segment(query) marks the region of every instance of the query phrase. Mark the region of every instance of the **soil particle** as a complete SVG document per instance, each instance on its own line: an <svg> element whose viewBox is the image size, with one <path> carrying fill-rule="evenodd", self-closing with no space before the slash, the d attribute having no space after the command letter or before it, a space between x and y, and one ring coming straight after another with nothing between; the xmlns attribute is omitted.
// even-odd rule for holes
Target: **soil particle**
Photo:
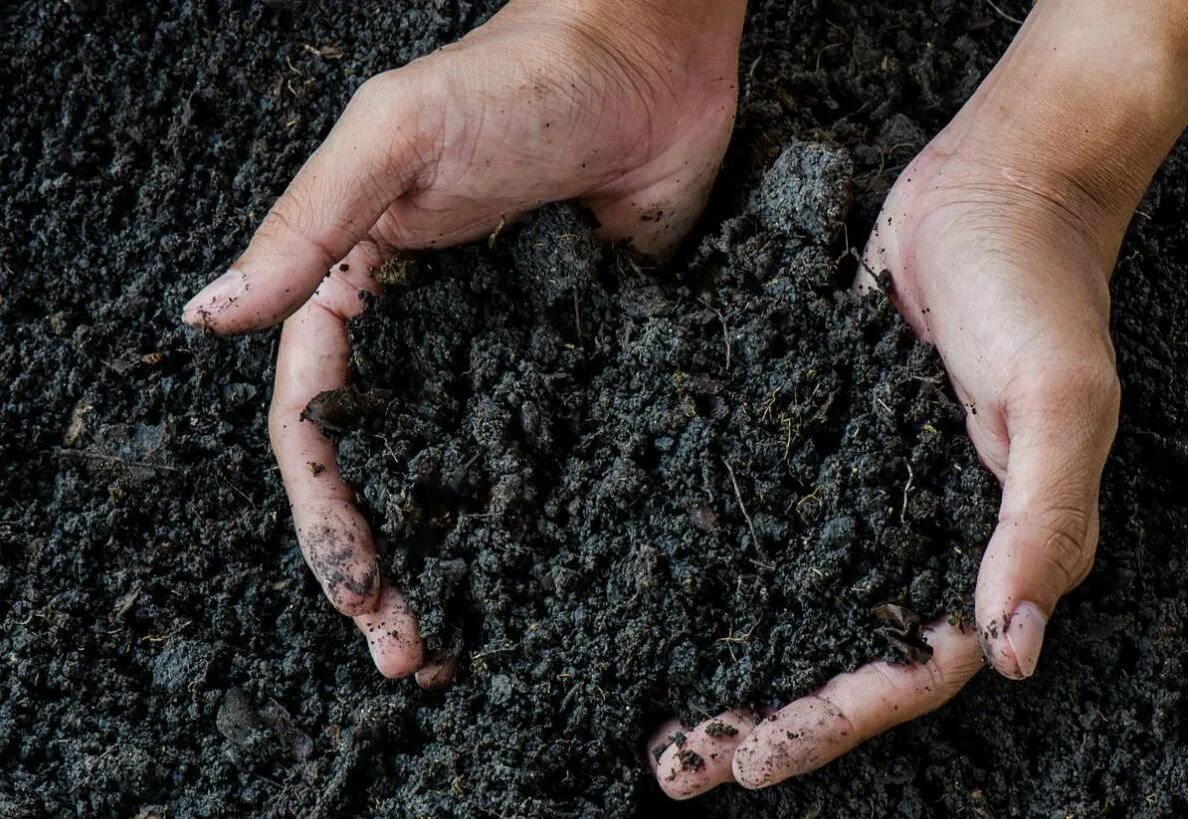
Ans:
<svg viewBox="0 0 1188 819"><path fill-rule="evenodd" d="M698 754L690 749L686 749L680 751L677 755L680 770L687 771L697 771L702 770L705 766L705 760Z"/></svg>
<svg viewBox="0 0 1188 819"><path fill-rule="evenodd" d="M792 139L769 169L759 190L752 199L752 208L755 215L767 228L778 231L790 228L808 235L825 244L833 242L841 232L849 208L853 166L849 155L836 147Z"/></svg>
<svg viewBox="0 0 1188 819"><path fill-rule="evenodd" d="M722 721L712 721L705 726L705 733L711 737L731 737L736 736L739 732L737 728Z"/></svg>

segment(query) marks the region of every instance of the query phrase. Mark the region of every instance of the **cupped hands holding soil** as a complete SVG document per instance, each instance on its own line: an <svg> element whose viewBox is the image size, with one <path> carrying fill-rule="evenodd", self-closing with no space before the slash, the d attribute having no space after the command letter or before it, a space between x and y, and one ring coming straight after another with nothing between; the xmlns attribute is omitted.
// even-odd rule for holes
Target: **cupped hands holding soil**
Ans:
<svg viewBox="0 0 1188 819"><path fill-rule="evenodd" d="M989 301L945 298L939 272L961 264L961 281L983 282L981 227L1012 236L1008 251L1075 248L1067 227L1040 207L1042 243L1007 219L983 221L925 200L954 166L953 142L904 167L969 95L1014 31L1004 16L955 5L754 3L740 72L724 71L727 114L741 83L741 124L706 219L666 267L641 269L638 257L597 241L687 223L707 192L669 160L693 139L708 163L728 128L673 127L675 153L645 139L691 203L673 222L664 184L614 230L606 199L584 196L603 226L566 207L514 218L544 200L579 196L545 173L516 173L525 156L551 156L574 172L591 127L558 130L578 65L603 65L607 43L542 35L526 42L499 24L366 89L336 133L348 173L387 137L440 132L415 99L447 99L462 112L501 83L487 49L528 70L506 86L528 131L500 132L497 117L452 119L498 135L489 154L458 152L452 176L365 175L362 188L298 187L280 238L360 200L369 209L398 187L397 222L444 232L446 216L473 214L476 244L382 264L383 253L414 235L344 219L330 228L368 234L354 250L281 241L273 278L232 277L220 298L195 306L206 323L232 298L251 322L282 316L317 287L313 324L284 335L278 425L301 431L281 457L302 541L331 600L359 617L383 668L435 690L381 678L299 568L283 497L267 457L262 408L273 346L261 338L225 340L178 330L175 314L203 271L225 263L330 125L329 114L360 80L455 39L496 8L418 2L385 9L273 3L14 6L0 83L17 114L4 120L0 373L3 377L0 496L20 500L0 513L0 654L8 670L0 694L0 814L26 817L52 814L665 816L1101 813L1182 816L1185 623L1183 469L1184 323L1183 149L1150 192L1122 257L1113 330L1128 399L1103 492L1101 565L1047 623L1035 677L1023 686L983 673L942 713L907 725L789 786L753 792L734 787L675 803L732 777L750 787L811 769L888 725L940 703L977 667L982 649L968 632L978 554L994 526L997 491L962 430L963 421L992 431L1003 414L976 377L959 375L955 401L936 354L912 338L922 327L957 376L962 335L939 325L993 324ZM1101 329L1100 283L1113 251L1104 245L1061 255L1084 263L1049 268L1065 318L1087 305ZM863 236L897 172L904 171L865 256L888 296L855 297L850 239ZM1059 200L1051 178L1014 174L1016 211ZM1026 668L1000 627L986 642L1000 670L1016 676ZM668 75L651 73L695 121L712 118ZM302 490L343 516L327 531L303 513ZM670 63L704 69L714 62L690 43ZM609 1L634 40L655 33ZM557 33L559 3L528 28ZM1052 538L1076 559L1094 539ZM914 244L938 248L930 281ZM1079 156L1071 130L1048 155ZM604 72L610 87L651 88ZM1117 241L1127 213L1099 236Z"/></svg>
<svg viewBox="0 0 1188 819"><path fill-rule="evenodd" d="M464 321L437 335L422 315L401 317L423 335L398 339L388 373L369 365L345 327L384 280L421 295L402 253L463 242L488 231L491 253L508 223L548 202L578 198L593 209L592 227L658 259L668 255L702 209L733 120L741 4L728 0L704 9L728 13L730 28L707 33L687 7L670 21L643 7L587 9L522 1L511 5L459 44L365 84L330 136L270 211L245 254L185 307L185 320L223 333L266 326L285 317L270 427L304 555L331 601L358 624L382 673L439 688L458 672L468 639L524 642L496 615L555 614L535 589L492 612L473 567L516 553L494 587L525 571L551 598L566 599L549 563L565 540L622 550L644 537L660 553L648 573L683 556L662 547L680 533L662 504L638 503L651 492L675 489L682 470L716 452L749 535L736 541L737 558L765 568L771 541L818 539L817 520L761 508L762 537L741 489L780 472L741 431L757 406L737 379L764 381L766 421L795 381L747 371L791 356L840 381L811 418L782 411L785 462L796 453L814 463L847 457L846 423L825 440L807 432L837 408L851 424L861 378L790 343L755 346L753 335L803 332L811 320L779 309L804 302L776 285L792 266L825 296L837 268L805 252L834 243L849 201L848 161L817 146L793 145L712 248L703 244L674 284L644 279L665 308L638 329L619 315L633 286L607 270L641 269L623 253L605 267L593 257L593 230L553 214L511 256L520 284L496 254L486 259L494 276L481 304L456 305L485 287L478 271L456 292L430 292L430 305ZM756 789L814 770L872 736L943 704L977 672L980 651L1006 676L1032 676L1056 600L1084 580L1097 542L1099 479L1116 425L1118 390L1109 335L1106 285L1138 184L1102 201L1073 163L1027 152L1057 144L1049 116L1028 110L999 124L991 114L1021 95L1033 77L1059 91L1079 49L1045 53L1076 22L1065 5L1051 3L1024 24L1007 55L951 125L908 166L884 208L855 283L859 295L887 286L922 340L935 343L962 402L977 451L1006 489L979 579L976 639L958 597L947 621L923 627L907 582L878 589L888 599L867 608L890 622L881 631L909 663L849 664L817 691L776 690L751 670L748 690L720 689L718 703L736 707L685 732L663 727L650 751L665 792L683 799L730 780ZM397 471L383 480L387 533L400 556L401 592L381 577L375 544L323 436L340 434L382 414L374 433ZM749 642L770 606L782 614L764 630L774 636L803 598L777 600L758 570L744 602L685 585L685 610L759 603ZM723 361L685 342L683 306L696 300L722 325ZM676 503L710 532L723 520L710 466L700 463L701 486ZM1072 146L1079 161L1106 154L1129 121L1124 111L1104 138L1083 137ZM820 503L821 482L797 474L774 485L780 495ZM732 259L736 241L756 225L767 241L754 258ZM934 477L909 463L899 524L907 526L908 495ZM904 534L917 564L928 552L918 523ZM438 371L406 370L428 342ZM1141 145L1123 182L1147 180ZM1147 132L1149 161L1165 130L1155 120ZM759 328L751 325L761 297L774 298ZM859 519L879 535L887 524L873 512ZM1073 104L1055 117L1084 118L1093 112ZM609 449L599 477L583 471ZM1077 76L1071 88L1092 91L1092 78ZM605 510L589 502L602 494L617 500ZM732 282L729 262L752 266ZM844 537L865 537L848 517ZM639 429L615 415L626 405ZM407 438L429 416L435 427ZM741 311L729 290L749 294ZM371 465L355 484L376 480ZM514 668L497 678L515 687Z"/></svg>

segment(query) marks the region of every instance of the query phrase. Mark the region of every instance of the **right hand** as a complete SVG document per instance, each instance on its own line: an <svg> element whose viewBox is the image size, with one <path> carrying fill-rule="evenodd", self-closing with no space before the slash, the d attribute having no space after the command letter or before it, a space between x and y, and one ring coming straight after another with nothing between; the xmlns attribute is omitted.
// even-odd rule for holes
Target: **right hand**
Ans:
<svg viewBox="0 0 1188 819"><path fill-rule="evenodd" d="M938 708L954 696L986 662L1012 680L1035 672L1047 620L1060 597L1087 576L1097 543L1099 482L1117 423L1119 391L1108 327L1108 282L1129 218L1160 162L1188 122L1188 10L1175 0L1120 4L1104 0L1050 0L1037 4L1007 54L949 126L906 168L887 198L866 251L864 270L891 273L891 298L921 339L937 346L960 400L968 406L967 429L983 462L1004 484L999 524L983 555L976 594L976 629L939 620L924 631L933 654L926 664L870 663L769 714L729 711L684 732L680 748L670 744L676 724L665 725L652 742L654 771L667 794L686 799L729 781L756 789L811 772L883 731ZM857 283L860 290L876 285L865 273Z"/></svg>
<svg viewBox="0 0 1188 819"><path fill-rule="evenodd" d="M440 685L453 676L448 664L427 664L415 619L402 596L381 577L372 535L337 467L333 446L300 413L318 393L343 386L349 376L347 321L362 310L361 291L379 292L371 273L399 250L445 246L479 238L545 202L578 199L594 211L605 239L629 239L641 251L662 257L686 234L703 207L729 140L736 108L738 51L745 2L741 0L668 0L646 4L613 0L516 0L457 44L364 82L327 138L273 206L240 259L185 306L184 320L221 334L253 331L284 321L269 428L304 557L334 606L363 630L378 669L389 678L416 673L422 686ZM712 10L716 23L708 27L703 17Z"/></svg>

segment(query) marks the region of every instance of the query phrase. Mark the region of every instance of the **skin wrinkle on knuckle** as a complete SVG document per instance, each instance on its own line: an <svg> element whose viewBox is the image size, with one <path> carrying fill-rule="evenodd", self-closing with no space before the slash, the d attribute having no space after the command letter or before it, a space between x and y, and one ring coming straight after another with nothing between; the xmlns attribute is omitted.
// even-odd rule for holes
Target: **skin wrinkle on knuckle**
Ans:
<svg viewBox="0 0 1188 819"><path fill-rule="evenodd" d="M346 277L353 274L345 274L336 268L331 274L324 279L310 299L311 304L326 311L333 317L344 324L362 312L363 303L359 296L360 290L375 293L379 288L370 280L362 283L351 281Z"/></svg>
<svg viewBox="0 0 1188 819"><path fill-rule="evenodd" d="M431 185L432 181L425 178L425 173L436 166L442 147L442 140L433 138L435 134L444 131L445 115L439 112L437 127L428 127L423 120L427 103L434 99L448 101L448 89L444 86L433 92L414 79L403 79L398 83L392 83L388 93L392 96L377 126L368 128L372 138L388 136L384 149L378 152L371 185L375 203L379 205L378 210L389 205L394 193L401 195ZM397 190L393 192L393 179Z"/></svg>
<svg viewBox="0 0 1188 819"><path fill-rule="evenodd" d="M1083 375L1083 389L1088 399L1096 424L1108 424L1112 433L1117 426L1122 394L1121 381L1114 363L1111 344L1111 357L1108 365L1100 364L1089 367Z"/></svg>
<svg viewBox="0 0 1188 819"><path fill-rule="evenodd" d="M1091 358L1069 373L1057 376L1057 382L1061 388L1058 392L1063 394L1066 401L1075 407L1082 408L1089 422L1096 423L1120 400L1120 382L1112 359L1107 362L1103 358Z"/></svg>
<svg viewBox="0 0 1188 819"><path fill-rule="evenodd" d="M301 415L311 396L304 396L296 401L282 397L292 392L294 384L287 378L284 383L276 386L267 417L270 444L274 450L280 450L279 454L285 452L298 450L297 431L304 422Z"/></svg>
<svg viewBox="0 0 1188 819"><path fill-rule="evenodd" d="M271 446L275 447L286 440L288 431L287 426L290 420L296 421L299 417L299 411L292 406L286 404L279 399L281 388L276 388L272 399L270 403L267 420Z"/></svg>
<svg viewBox="0 0 1188 819"><path fill-rule="evenodd" d="M1007 374L1002 383L1003 405L1017 414L1023 409L1030 410L1058 407L1067 401L1078 379L1077 370L1084 365L1081 355L1077 355L1072 363L1057 359L1051 349L1053 341L1043 327L1032 327L1028 335L1012 337L1012 346L1002 362ZM1043 351L1043 357L1038 356L1036 350Z"/></svg>
<svg viewBox="0 0 1188 819"><path fill-rule="evenodd" d="M1035 179L1027 181L1020 180L1016 184L1021 195L1025 196L1030 194L1057 223L1081 238L1089 247L1100 247L1101 241L1098 226L1108 210L1101 198L1094 192L1096 188L1093 184L1087 185L1073 175L1061 174L1057 178L1050 180Z"/></svg>
<svg viewBox="0 0 1188 819"><path fill-rule="evenodd" d="M922 666L923 672L926 676L926 683L923 687L925 696L922 711L926 712L934 710L946 701L961 688L962 684L959 680L951 679L942 662L934 656L932 660Z"/></svg>
<svg viewBox="0 0 1188 819"><path fill-rule="evenodd" d="M1007 423L1017 438L1020 430L1028 432L1030 444L1042 443L1046 456L1042 467L1046 475L1062 475L1061 489L1066 498L1028 497L1014 504L1019 509L1035 503L1073 507L1081 497L1097 486L1117 430L1120 402L1120 383L1115 369L1098 365L1095 370L1086 369L1073 374L1054 375L1047 382L1040 376L1028 376L1027 383L1012 385L1013 395L1007 414ZM1026 480L1034 491L1051 492L1053 488L1028 476ZM1016 490L1026 490L1030 487L1017 478L1014 482Z"/></svg>
<svg viewBox="0 0 1188 819"><path fill-rule="evenodd" d="M1005 521L999 525L1013 527L1013 541L1021 544L1021 548L1034 552L1048 569L1049 576L1055 575L1059 581L1061 595L1079 585L1087 576L1092 567L1094 546L1090 541L1091 516L1078 506L1064 506L1047 509L1038 520L1032 517ZM1018 553L1009 553L1001 569L1009 571L1022 555ZM1010 612L1003 612L1004 618L1009 618ZM1032 578L1019 578L1026 583Z"/></svg>
<svg viewBox="0 0 1188 819"><path fill-rule="evenodd" d="M1075 588L1087 577L1092 565L1093 553L1092 546L1087 542L1088 530L1087 525L1080 536L1058 529L1052 531L1044 542L1042 549L1053 570L1062 578L1065 591Z"/></svg>
<svg viewBox="0 0 1188 819"><path fill-rule="evenodd" d="M322 239L311 234L308 229L312 224L312 208L301 203L302 194L296 191L298 187L296 180L268 213L257 234L271 243L282 244L287 241L298 241L312 248L319 257L320 266L327 269L338 257L329 244ZM304 217L300 214L311 214Z"/></svg>
<svg viewBox="0 0 1188 819"><path fill-rule="evenodd" d="M1066 439L1063 443L1070 451L1048 447L1034 454L1012 452L1016 460L1009 461L1007 481L1004 485L1003 504L1000 514L1000 522L1009 522L1031 528L1046 527L1046 518L1054 518L1067 511L1086 516L1081 507L1089 503L1097 488L1093 469L1082 451L1084 446Z"/></svg>
<svg viewBox="0 0 1188 819"><path fill-rule="evenodd" d="M885 703L889 704L903 700L905 694L910 696L913 682L910 676L906 678L900 673L900 669L891 669L883 662L876 662L867 666L869 673L876 678L876 685Z"/></svg>

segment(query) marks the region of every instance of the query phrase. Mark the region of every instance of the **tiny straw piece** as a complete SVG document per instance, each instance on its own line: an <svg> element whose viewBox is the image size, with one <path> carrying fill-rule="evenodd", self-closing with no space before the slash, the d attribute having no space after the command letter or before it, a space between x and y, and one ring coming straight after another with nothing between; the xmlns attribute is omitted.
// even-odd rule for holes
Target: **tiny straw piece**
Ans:
<svg viewBox="0 0 1188 819"><path fill-rule="evenodd" d="M722 461L727 470L732 483L733 489L742 514L747 524L751 534L754 548L758 551L759 543L752 520L746 508L734 470L727 460Z"/></svg>
<svg viewBox="0 0 1188 819"><path fill-rule="evenodd" d="M1018 25L1022 25L1024 21L1008 14L991 0L986 0L987 3L998 15L1007 20Z"/></svg>

